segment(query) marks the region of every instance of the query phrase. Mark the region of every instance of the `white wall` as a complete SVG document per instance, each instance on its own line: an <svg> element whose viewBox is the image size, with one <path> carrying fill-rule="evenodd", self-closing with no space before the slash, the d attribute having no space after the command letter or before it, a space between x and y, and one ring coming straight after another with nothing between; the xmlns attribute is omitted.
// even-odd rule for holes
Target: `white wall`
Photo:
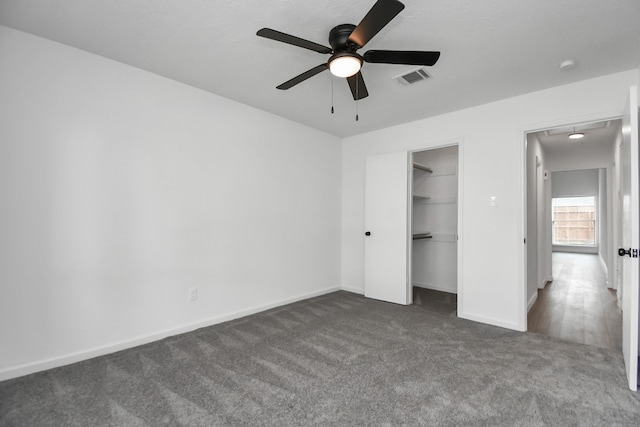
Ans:
<svg viewBox="0 0 640 427"><path fill-rule="evenodd" d="M0 380L100 354L340 288L340 139L228 100L134 68L0 26L0 300ZM186 296L190 287L198 287L198 300L190 303Z"/></svg>
<svg viewBox="0 0 640 427"><path fill-rule="evenodd" d="M524 133L566 124L621 116L629 86L638 82L638 70L624 72L541 91L349 138L343 142L342 185L342 283L344 287L362 292L364 288L363 271L364 196L365 158L372 154L438 146L457 137L464 138L461 153L464 171L462 175L462 199L463 219L459 227L462 256L461 293L459 297L459 316L466 318L519 330L526 329L526 292L524 280L524 164ZM490 208L489 196L497 196L499 207Z"/></svg>
<svg viewBox="0 0 640 427"><path fill-rule="evenodd" d="M609 244L609 234L610 222L608 216L608 187L609 185L606 178L607 174L606 169L598 169L598 210L599 226L597 231L598 233L598 251L600 258L605 270L605 276L608 276L608 262L611 250Z"/></svg>
<svg viewBox="0 0 640 427"><path fill-rule="evenodd" d="M548 150L547 161L549 172L587 169L592 169L607 168L611 166L612 159L611 156L611 147L612 141L602 141L598 143L584 148L574 145L568 145L564 147L559 147L552 150Z"/></svg>

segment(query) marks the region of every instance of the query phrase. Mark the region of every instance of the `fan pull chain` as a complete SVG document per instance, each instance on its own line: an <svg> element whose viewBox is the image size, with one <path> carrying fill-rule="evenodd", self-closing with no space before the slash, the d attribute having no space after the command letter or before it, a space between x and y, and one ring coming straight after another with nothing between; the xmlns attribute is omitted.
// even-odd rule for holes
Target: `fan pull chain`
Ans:
<svg viewBox="0 0 640 427"><path fill-rule="evenodd" d="M356 103L355 101L356 113L355 120L356 122L359 121L358 109L359 95L359 79L356 78Z"/></svg>
<svg viewBox="0 0 640 427"><path fill-rule="evenodd" d="M331 78L331 89L332 87L331 94L331 114L334 114L334 80L335 79Z"/></svg>

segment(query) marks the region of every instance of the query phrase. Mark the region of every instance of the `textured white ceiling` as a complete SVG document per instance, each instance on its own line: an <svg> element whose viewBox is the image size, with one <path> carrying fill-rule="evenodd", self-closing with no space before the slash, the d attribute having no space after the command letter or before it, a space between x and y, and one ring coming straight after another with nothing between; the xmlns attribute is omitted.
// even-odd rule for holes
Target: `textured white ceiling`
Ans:
<svg viewBox="0 0 640 427"><path fill-rule="evenodd" d="M637 69L640 64L640 0L402 0L407 7L363 49L438 50L442 52L441 60L429 70L433 79L408 87L400 85L391 78L416 67L366 63L363 72L370 96L358 102L359 122L355 121L356 106L346 82L325 72L287 91L275 90L277 85L327 60L329 56L255 36L257 29L268 27L326 45L330 28L343 23L358 24L375 0L180 0L0 0L0 24L41 36L131 65L273 113L341 137L349 136L537 90L620 71ZM559 70L558 64L572 58L578 65L571 71ZM330 114L333 79L335 114Z"/></svg>

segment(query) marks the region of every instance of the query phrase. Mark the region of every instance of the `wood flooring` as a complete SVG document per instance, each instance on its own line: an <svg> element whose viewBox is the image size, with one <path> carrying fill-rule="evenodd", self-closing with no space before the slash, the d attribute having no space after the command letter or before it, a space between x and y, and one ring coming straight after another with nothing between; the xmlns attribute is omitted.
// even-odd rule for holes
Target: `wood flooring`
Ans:
<svg viewBox="0 0 640 427"><path fill-rule="evenodd" d="M553 256L553 282L547 284L544 289L538 290L538 298L528 314L528 331L547 335L567 341L613 349L622 349L622 314L616 303L616 292L606 287L606 279L598 255L565 253L555 252Z"/></svg>

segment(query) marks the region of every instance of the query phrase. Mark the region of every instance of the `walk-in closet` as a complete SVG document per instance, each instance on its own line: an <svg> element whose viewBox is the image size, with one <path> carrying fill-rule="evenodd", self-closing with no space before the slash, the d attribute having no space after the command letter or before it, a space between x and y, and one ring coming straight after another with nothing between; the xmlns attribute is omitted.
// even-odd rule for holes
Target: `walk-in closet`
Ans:
<svg viewBox="0 0 640 427"><path fill-rule="evenodd" d="M412 153L413 164L411 228L413 237L412 248L412 283L415 291L424 289L452 294L457 294L457 253L458 231L458 146L451 146ZM417 292L417 300L426 295L437 299L436 293Z"/></svg>

